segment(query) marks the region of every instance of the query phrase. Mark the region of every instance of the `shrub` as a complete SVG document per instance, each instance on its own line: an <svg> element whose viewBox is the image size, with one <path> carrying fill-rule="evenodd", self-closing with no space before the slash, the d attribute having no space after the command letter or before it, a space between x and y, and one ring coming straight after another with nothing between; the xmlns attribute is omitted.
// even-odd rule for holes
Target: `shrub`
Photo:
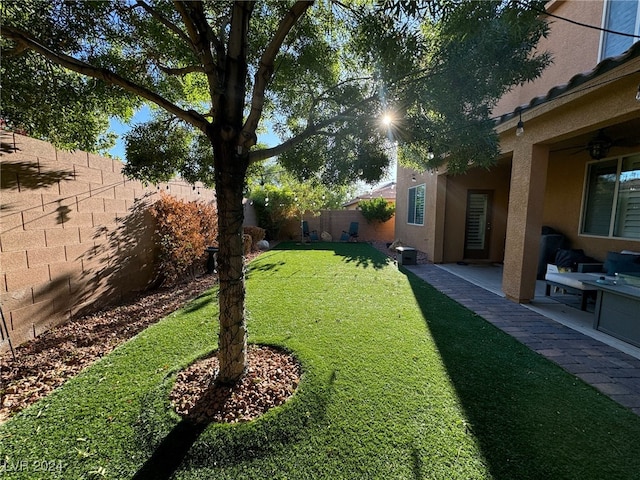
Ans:
<svg viewBox="0 0 640 480"><path fill-rule="evenodd" d="M250 236L252 241L252 250L256 250L258 242L264 239L266 234L266 230L262 228L255 226L246 226L243 228L244 234L245 234Z"/></svg>
<svg viewBox="0 0 640 480"><path fill-rule="evenodd" d="M247 234L243 234L243 252L245 256L247 255L251 252L252 248L252 239L251 235Z"/></svg>
<svg viewBox="0 0 640 480"><path fill-rule="evenodd" d="M252 192L252 199L259 226L264 228L270 239L278 239L282 227L290 219L295 218L298 214L295 203L295 195L290 189L283 187L278 187L271 185L267 185Z"/></svg>
<svg viewBox="0 0 640 480"><path fill-rule="evenodd" d="M159 267L166 283L174 283L186 275L193 277L203 271L206 259L205 248L217 242L217 215L215 206L194 201L188 202L163 193L160 198L150 208L150 212L156 222L156 230L159 240Z"/></svg>
<svg viewBox="0 0 640 480"><path fill-rule="evenodd" d="M380 197L369 200L360 201L359 205L361 212L364 217L369 223L376 222L384 223L392 218L395 213L395 204L387 202L384 198Z"/></svg>

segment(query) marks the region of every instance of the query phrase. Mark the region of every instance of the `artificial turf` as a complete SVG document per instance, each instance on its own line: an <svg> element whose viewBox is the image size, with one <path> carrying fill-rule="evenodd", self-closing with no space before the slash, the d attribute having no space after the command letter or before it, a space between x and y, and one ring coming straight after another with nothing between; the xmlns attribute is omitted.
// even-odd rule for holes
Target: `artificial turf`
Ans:
<svg viewBox="0 0 640 480"><path fill-rule="evenodd" d="M287 244L260 256L248 266L247 309L250 342L281 346L293 352L304 365L304 377L296 394L284 405L247 424L195 426L181 420L169 409L168 394L177 371L215 348L217 307L215 289L140 334L43 400L0 427L0 472L3 478L353 479L632 479L640 477L640 418L527 348L396 265L366 244Z"/></svg>

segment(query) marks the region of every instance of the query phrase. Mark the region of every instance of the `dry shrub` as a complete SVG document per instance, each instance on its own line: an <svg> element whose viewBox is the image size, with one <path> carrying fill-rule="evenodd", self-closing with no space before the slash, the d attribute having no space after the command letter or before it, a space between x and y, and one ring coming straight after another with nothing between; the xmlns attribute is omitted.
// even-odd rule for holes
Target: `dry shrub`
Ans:
<svg viewBox="0 0 640 480"><path fill-rule="evenodd" d="M243 251L245 256L246 256L251 252L252 248L252 239L251 235L245 234L243 234Z"/></svg>
<svg viewBox="0 0 640 480"><path fill-rule="evenodd" d="M174 283L186 276L194 277L203 271L206 259L205 247L217 244L217 213L214 205L195 201L188 202L162 193L160 199L151 206L150 211L156 222L156 232L159 238L160 256L160 268L166 283Z"/></svg>
<svg viewBox="0 0 640 480"><path fill-rule="evenodd" d="M251 236L252 244L252 250L256 250L258 242L264 239L266 234L266 230L260 227L254 226L245 226L243 228L244 234Z"/></svg>

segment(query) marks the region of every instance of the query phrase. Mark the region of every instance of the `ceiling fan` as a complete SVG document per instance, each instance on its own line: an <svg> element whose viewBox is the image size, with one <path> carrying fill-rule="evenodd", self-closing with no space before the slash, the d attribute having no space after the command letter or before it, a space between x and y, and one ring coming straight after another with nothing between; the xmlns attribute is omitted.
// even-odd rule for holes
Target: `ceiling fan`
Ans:
<svg viewBox="0 0 640 480"><path fill-rule="evenodd" d="M631 147L640 144L639 140L633 141L622 138L616 140L612 139L604 133L604 129L600 129L596 135L592 137L586 145L582 145L562 148L554 151L554 152L566 150L577 150L571 154L576 154L582 151L587 151L592 159L597 160L604 158L608 155L610 149L617 146L626 147Z"/></svg>

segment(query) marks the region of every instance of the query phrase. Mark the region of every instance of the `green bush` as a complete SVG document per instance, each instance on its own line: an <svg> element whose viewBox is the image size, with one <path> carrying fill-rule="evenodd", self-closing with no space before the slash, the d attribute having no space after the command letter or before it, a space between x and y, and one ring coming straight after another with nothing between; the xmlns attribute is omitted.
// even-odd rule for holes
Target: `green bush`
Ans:
<svg viewBox="0 0 640 480"><path fill-rule="evenodd" d="M358 203L362 214L368 223L378 222L383 223L391 219L395 213L395 204L387 202L384 198L380 197L369 200L365 200Z"/></svg>

